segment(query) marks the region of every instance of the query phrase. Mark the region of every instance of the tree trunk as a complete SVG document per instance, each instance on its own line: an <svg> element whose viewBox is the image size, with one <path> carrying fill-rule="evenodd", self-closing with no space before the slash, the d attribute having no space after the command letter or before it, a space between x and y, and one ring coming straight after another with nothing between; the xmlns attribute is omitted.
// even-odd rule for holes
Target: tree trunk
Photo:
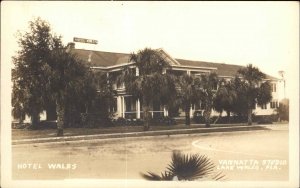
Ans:
<svg viewBox="0 0 300 188"><path fill-rule="evenodd" d="M219 115L217 119L215 120L213 124L216 124L221 117L222 116L222 112L220 113L219 114Z"/></svg>
<svg viewBox="0 0 300 188"><path fill-rule="evenodd" d="M230 111L226 111L227 115L227 122L230 123Z"/></svg>
<svg viewBox="0 0 300 188"><path fill-rule="evenodd" d="M64 119L65 113L64 106L61 104L57 103L56 107L57 115L57 136L63 136L64 123Z"/></svg>
<svg viewBox="0 0 300 188"><path fill-rule="evenodd" d="M143 106L144 118L144 131L148 131L150 127L149 125L150 115L149 111L150 107L148 106Z"/></svg>
<svg viewBox="0 0 300 188"><path fill-rule="evenodd" d="M24 121L24 113L22 111L19 119L19 124L22 124Z"/></svg>
<svg viewBox="0 0 300 188"><path fill-rule="evenodd" d="M206 127L210 127L210 121L211 109L212 108L208 107L204 110L205 125Z"/></svg>
<svg viewBox="0 0 300 188"><path fill-rule="evenodd" d="M89 106L86 102L85 107L85 113L88 114L89 110Z"/></svg>
<svg viewBox="0 0 300 188"><path fill-rule="evenodd" d="M31 115L31 124L32 122L31 127L33 129L37 129L38 127L39 122L40 120L39 113L35 110L34 109Z"/></svg>
<svg viewBox="0 0 300 188"><path fill-rule="evenodd" d="M57 119L56 108L56 104L54 103L50 102L47 104L46 111L47 121L52 121Z"/></svg>
<svg viewBox="0 0 300 188"><path fill-rule="evenodd" d="M248 110L248 125L252 125L252 108L251 108L249 109Z"/></svg>
<svg viewBox="0 0 300 188"><path fill-rule="evenodd" d="M189 126L190 124L190 105L187 105L185 109L185 124Z"/></svg>

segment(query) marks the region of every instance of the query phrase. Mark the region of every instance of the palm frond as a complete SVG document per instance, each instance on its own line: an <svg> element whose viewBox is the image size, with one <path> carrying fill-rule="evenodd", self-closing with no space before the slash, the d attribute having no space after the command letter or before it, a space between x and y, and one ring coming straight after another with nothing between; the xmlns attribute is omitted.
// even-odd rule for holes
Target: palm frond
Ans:
<svg viewBox="0 0 300 188"><path fill-rule="evenodd" d="M226 176L221 172L217 172L219 173L214 174L211 179L218 181L221 181L226 180Z"/></svg>
<svg viewBox="0 0 300 188"><path fill-rule="evenodd" d="M161 181L162 179L163 178L158 175L152 172L147 172L147 174L141 173L141 175L144 179L154 181Z"/></svg>
<svg viewBox="0 0 300 188"><path fill-rule="evenodd" d="M161 175L161 176L155 173L151 172L147 172L147 174L141 173L141 175L144 179L154 181L170 181L174 179L175 175L168 171L164 171L166 172L162 172Z"/></svg>
<svg viewBox="0 0 300 188"><path fill-rule="evenodd" d="M173 152L171 165L170 164L167 169L178 177L179 180L192 180L201 178L212 173L215 167L215 166L208 157L204 156L205 155L199 156L198 154L190 155L191 156L182 154L179 152Z"/></svg>
<svg viewBox="0 0 300 188"><path fill-rule="evenodd" d="M194 154L190 155L181 154L179 151L173 151L171 163L168 166L166 171L160 174L162 175L160 176L157 174L150 172L149 171L147 175L142 173L143 178L148 180L161 181L170 181L175 179L175 176L179 180L185 180L190 181L194 180L209 179L218 181L219 180L225 180L225 175L222 174L222 172L216 172L215 169L216 166L214 164L207 156L203 155Z"/></svg>
<svg viewBox="0 0 300 188"><path fill-rule="evenodd" d="M161 176L161 180L168 181L169 181L173 180L175 175L173 173L166 171L163 173L162 171Z"/></svg>

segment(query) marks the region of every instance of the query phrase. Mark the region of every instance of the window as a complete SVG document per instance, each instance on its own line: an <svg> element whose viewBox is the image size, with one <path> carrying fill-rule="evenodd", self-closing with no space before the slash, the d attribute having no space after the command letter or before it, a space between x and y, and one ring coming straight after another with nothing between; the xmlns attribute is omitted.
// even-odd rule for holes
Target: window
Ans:
<svg viewBox="0 0 300 188"><path fill-rule="evenodd" d="M267 109L267 105L265 104L263 105L261 105L261 109Z"/></svg>
<svg viewBox="0 0 300 188"><path fill-rule="evenodd" d="M270 106L272 109L277 108L278 108L278 101L272 101L271 103L270 101Z"/></svg>

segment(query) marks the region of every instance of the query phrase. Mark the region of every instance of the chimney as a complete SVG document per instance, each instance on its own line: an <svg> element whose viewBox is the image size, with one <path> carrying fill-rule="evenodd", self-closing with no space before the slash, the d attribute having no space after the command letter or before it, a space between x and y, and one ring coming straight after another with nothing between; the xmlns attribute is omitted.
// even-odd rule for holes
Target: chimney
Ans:
<svg viewBox="0 0 300 188"><path fill-rule="evenodd" d="M75 43L73 42L69 42L67 46L71 49L75 49Z"/></svg>
<svg viewBox="0 0 300 188"><path fill-rule="evenodd" d="M70 41L67 45L66 50L65 50L67 53L71 51L73 49L75 49L75 43L71 42Z"/></svg>

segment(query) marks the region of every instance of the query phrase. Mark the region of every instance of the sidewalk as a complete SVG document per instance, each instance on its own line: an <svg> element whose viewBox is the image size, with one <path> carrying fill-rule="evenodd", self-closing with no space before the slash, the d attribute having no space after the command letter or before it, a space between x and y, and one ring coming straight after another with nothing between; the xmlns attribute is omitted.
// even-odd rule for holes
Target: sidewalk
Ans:
<svg viewBox="0 0 300 188"><path fill-rule="evenodd" d="M77 135L58 137L51 137L33 138L13 139L12 141L12 145L27 144L40 143L59 142L78 141L93 140L97 139L120 138L132 137L149 136L169 135L186 134L204 133L219 132L224 132L241 131L264 130L271 130L267 127L270 126L274 126L272 125L250 125L252 126L245 125L239 126L241 125L233 125L235 126L217 127L218 126L207 128L193 128L165 130L157 130L149 131L135 132L113 133L94 134L90 135Z"/></svg>

